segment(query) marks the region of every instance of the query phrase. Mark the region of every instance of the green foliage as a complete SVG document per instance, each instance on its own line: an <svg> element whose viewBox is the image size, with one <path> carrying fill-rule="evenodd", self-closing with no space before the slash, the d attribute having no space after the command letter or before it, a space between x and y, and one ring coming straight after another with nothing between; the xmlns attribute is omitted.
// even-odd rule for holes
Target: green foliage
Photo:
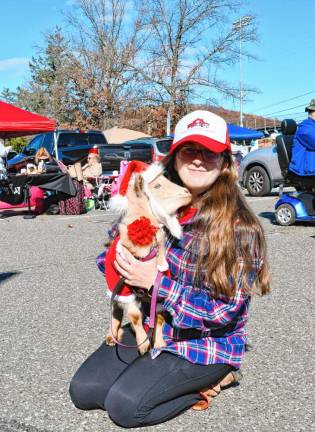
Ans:
<svg viewBox="0 0 315 432"><path fill-rule="evenodd" d="M16 105L17 101L17 92L15 91L13 91L8 88L4 87L0 94L0 99L6 101L6 102L11 104Z"/></svg>
<svg viewBox="0 0 315 432"><path fill-rule="evenodd" d="M17 138L12 138L7 141L6 144L7 145L12 146L13 150L17 152L18 153L20 153L23 148L24 148L28 141L28 138L24 137L15 137Z"/></svg>

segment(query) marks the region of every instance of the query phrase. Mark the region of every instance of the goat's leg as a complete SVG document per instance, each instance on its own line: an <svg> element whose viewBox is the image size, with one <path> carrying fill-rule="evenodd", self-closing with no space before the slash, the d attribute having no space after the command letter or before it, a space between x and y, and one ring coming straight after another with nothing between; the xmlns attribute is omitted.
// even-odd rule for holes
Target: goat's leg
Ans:
<svg viewBox="0 0 315 432"><path fill-rule="evenodd" d="M145 354L149 350L150 346L150 342L147 338L148 336L144 329L142 322L142 313L135 301L127 304L127 315L130 322L135 332L136 338L136 342L138 346L138 350L141 355Z"/></svg>
<svg viewBox="0 0 315 432"><path fill-rule="evenodd" d="M123 315L123 309L116 303L118 302L114 302L112 307L111 326L105 338L106 344L112 346L116 344L115 339L119 341L121 341L122 340L123 330L121 327Z"/></svg>
<svg viewBox="0 0 315 432"><path fill-rule="evenodd" d="M162 313L158 313L156 317L155 337L154 338L154 347L157 348L161 348L165 346L166 346L163 336L162 328L165 321L164 317Z"/></svg>
<svg viewBox="0 0 315 432"><path fill-rule="evenodd" d="M163 229L159 229L156 235L156 239L158 248L157 261L158 270L162 272L168 270L168 264L166 260L165 243L165 235Z"/></svg>

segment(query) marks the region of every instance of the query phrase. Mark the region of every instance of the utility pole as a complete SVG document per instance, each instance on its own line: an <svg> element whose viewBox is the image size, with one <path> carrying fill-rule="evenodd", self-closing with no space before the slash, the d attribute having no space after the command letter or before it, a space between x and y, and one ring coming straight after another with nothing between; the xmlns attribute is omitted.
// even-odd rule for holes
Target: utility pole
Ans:
<svg viewBox="0 0 315 432"><path fill-rule="evenodd" d="M243 127L243 99L244 95L243 86L243 80L242 47L242 28L246 27L247 26L252 22L253 18L252 16L248 15L245 16L239 18L239 19L232 23L233 25L232 29L240 31L239 32L239 63L240 79L239 83L240 89L239 97L240 101L240 126Z"/></svg>
<svg viewBox="0 0 315 432"><path fill-rule="evenodd" d="M170 110L168 107L166 122L166 136L169 136L171 132L171 119Z"/></svg>

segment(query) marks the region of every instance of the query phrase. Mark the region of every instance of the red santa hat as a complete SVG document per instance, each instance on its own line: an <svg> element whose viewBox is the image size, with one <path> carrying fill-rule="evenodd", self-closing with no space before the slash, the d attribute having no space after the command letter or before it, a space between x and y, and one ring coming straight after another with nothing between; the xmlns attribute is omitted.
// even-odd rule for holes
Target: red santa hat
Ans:
<svg viewBox="0 0 315 432"><path fill-rule="evenodd" d="M99 150L97 145L94 145L93 148L92 147L89 151L89 154L94 154L99 155Z"/></svg>
<svg viewBox="0 0 315 432"><path fill-rule="evenodd" d="M129 162L120 182L118 179L119 185L119 189L117 194L111 197L110 204L110 208L115 212L120 213L124 213L128 205L128 201L125 195L127 191L128 187L130 181L136 173L141 173L145 183L149 183L153 180L160 174L163 172L163 166L159 164L155 164L149 165L141 161L134 160Z"/></svg>

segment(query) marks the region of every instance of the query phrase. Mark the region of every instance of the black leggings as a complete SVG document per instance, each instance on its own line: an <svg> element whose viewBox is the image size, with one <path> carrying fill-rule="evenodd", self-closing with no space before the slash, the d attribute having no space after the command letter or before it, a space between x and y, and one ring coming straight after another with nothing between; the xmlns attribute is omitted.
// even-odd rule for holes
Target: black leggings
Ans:
<svg viewBox="0 0 315 432"><path fill-rule="evenodd" d="M152 360L149 353L139 357L136 349L117 346L113 347L108 346L104 343L83 363L74 376L70 385L70 392L71 398L76 407L84 410L88 410L100 408L106 410L113 421L123 427L137 427L157 424L170 419L200 400L199 390L203 388L217 383L232 370L231 366L224 364L202 365L194 364L167 352L162 352L156 359ZM135 344L135 339L129 326L125 327L123 342L130 345Z"/></svg>

